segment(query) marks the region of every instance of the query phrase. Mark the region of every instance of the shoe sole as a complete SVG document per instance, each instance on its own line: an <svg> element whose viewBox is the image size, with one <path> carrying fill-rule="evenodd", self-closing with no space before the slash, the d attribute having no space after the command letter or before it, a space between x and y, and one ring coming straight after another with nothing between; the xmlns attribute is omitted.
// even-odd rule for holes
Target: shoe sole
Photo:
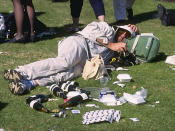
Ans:
<svg viewBox="0 0 175 131"><path fill-rule="evenodd" d="M10 70L5 70L4 73L4 79L7 80L17 82L21 81L23 78L23 77L20 73L15 70L9 69Z"/></svg>
<svg viewBox="0 0 175 131"><path fill-rule="evenodd" d="M9 84L9 90L10 90L12 94L16 95L20 95L24 94L24 88L21 86L22 85L13 81L12 80Z"/></svg>

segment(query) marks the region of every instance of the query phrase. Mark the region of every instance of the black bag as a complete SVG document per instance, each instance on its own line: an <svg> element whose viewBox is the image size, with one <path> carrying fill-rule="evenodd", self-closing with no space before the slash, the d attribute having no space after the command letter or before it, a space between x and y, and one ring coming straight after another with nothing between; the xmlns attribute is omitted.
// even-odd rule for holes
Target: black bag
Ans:
<svg viewBox="0 0 175 131"><path fill-rule="evenodd" d="M127 51L123 53L115 53L113 57L111 59L110 64L116 68L118 67L129 66L135 65L138 64L138 60L136 58L134 54L130 53Z"/></svg>

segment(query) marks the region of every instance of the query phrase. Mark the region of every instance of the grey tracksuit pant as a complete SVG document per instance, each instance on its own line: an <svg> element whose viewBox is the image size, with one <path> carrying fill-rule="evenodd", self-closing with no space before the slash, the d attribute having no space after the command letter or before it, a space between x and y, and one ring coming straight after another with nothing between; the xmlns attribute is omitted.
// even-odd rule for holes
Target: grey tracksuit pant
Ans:
<svg viewBox="0 0 175 131"><path fill-rule="evenodd" d="M22 72L26 74L28 79L33 80L37 80L40 86L44 86L50 84L61 81L65 81L70 79L74 77L80 76L84 66L85 62L87 58L86 42L84 38L80 36L70 36L63 40L58 46L58 56L55 58L50 58L32 63L23 66L19 66L16 70L20 72Z"/></svg>

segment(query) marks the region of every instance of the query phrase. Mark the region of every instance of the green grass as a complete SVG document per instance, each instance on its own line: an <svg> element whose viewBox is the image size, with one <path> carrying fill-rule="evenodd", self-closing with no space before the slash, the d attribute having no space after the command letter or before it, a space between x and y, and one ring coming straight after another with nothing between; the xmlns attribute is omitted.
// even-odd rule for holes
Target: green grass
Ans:
<svg viewBox="0 0 175 131"><path fill-rule="evenodd" d="M121 88L114 85L111 83L117 80L116 75L122 72L112 72L112 79L109 83L110 90L114 90L119 97L125 92L130 93L134 93L142 87L148 89L148 95L146 99L146 104L138 105L134 106L127 103L121 106L111 107L105 106L100 103L92 101L88 103L94 103L100 106L100 109L108 109L113 108L122 112L120 123L113 122L112 124L107 123L107 122L89 125L82 125L82 115L88 111L95 110L95 108L91 108L85 107L85 103L81 105L81 109L80 107L81 114L75 115L70 112L67 112L68 116L64 119L58 118L54 118L49 114L38 112L30 108L25 102L26 97L40 93L48 94L49 90L45 87L38 87L30 92L30 94L19 96L12 95L8 88L8 82L3 79L3 69L14 68L19 65L23 65L35 61L57 56L57 41L68 35L66 32L67 28L71 26L72 22L70 14L69 2L64 2L52 3L51 0L34 0L35 9L43 14L38 15L38 19L44 23L49 27L54 27L58 34L57 37L39 41L35 43L21 44L14 44L6 43L0 44L0 51L7 52L9 55L0 55L0 103L1 101L0 110L0 128L2 128L6 131L45 131L52 129L59 131L74 131L78 130L83 131L87 130L88 131L171 131L175 130L174 120L175 122L175 86L174 82L175 78L175 72L171 70L170 65L164 63L166 56L175 54L175 36L174 38L175 27L171 26L168 27L162 26L158 18L153 19L153 15L158 11L156 7L158 3L162 4L169 9L174 9L175 3L170 3L157 2L153 0L137 0L133 6L135 18L133 22L140 28L141 32L153 32L160 40L161 45L158 56L156 61L152 63L146 63L130 67L128 72L133 78L134 82L127 83L125 88ZM81 15L80 22L82 28L92 21L97 21L88 0L84 0L84 4ZM109 0L103 0L105 4L106 14L106 21L109 23L115 23L113 8L113 2ZM91 80L85 81L81 78L76 79L79 83L81 88L90 87L100 87L99 81ZM7 12L14 10L11 1L1 0L0 8L0 12L9 13ZM64 101L60 98L59 101L49 102L43 104L50 109L54 109ZM135 122L128 119L131 117L136 117L141 121ZM149 107L150 103L156 106L154 107ZM155 104L156 101L160 101L160 104ZM135 89L131 88L134 86L138 87ZM78 109L76 106L74 109Z"/></svg>

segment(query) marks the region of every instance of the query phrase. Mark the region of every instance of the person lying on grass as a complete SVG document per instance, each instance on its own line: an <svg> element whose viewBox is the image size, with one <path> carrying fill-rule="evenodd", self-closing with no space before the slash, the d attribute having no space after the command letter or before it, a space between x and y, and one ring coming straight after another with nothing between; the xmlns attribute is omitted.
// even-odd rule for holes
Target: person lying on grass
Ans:
<svg viewBox="0 0 175 131"><path fill-rule="evenodd" d="M101 55L104 61L109 60L112 56L114 52L123 52L127 50L126 43L122 42L125 39L130 37L139 32L138 28L134 25L121 26L116 29L109 25L105 22L92 22L86 26L83 30L78 32L75 34L64 39L58 43L58 56L55 58L50 58L21 66L19 66L15 69L9 69L4 71L4 76L5 80L9 80L9 87L10 91L14 94L20 95L25 93L37 86L45 86L50 85L55 83L59 84L61 82L65 81L70 80L76 77L81 76L84 66L89 54L93 57L98 54L102 54ZM87 47L87 46L89 47L89 52Z"/></svg>

